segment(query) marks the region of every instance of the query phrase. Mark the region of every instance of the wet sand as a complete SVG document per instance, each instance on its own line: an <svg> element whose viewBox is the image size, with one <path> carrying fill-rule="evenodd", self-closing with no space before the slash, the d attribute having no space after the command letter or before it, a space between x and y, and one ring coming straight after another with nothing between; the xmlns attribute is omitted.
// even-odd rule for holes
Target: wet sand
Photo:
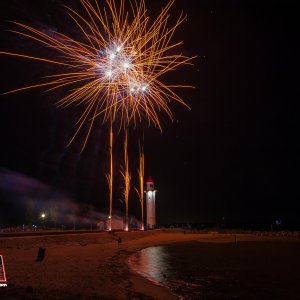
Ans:
<svg viewBox="0 0 300 300"><path fill-rule="evenodd" d="M0 299L14 300L19 299L54 299L136 299L179 299L164 287L155 285L131 270L127 263L129 257L137 251L150 246L195 241L218 243L234 243L234 236L230 234L197 234L177 232L149 231L147 232L118 232L113 234L105 232L68 235L28 237L0 237L0 252L4 257L8 288L0 288ZM238 241L253 241L281 239L291 240L290 238L260 237L249 234L241 234L236 236ZM35 261L39 247L46 248L45 259L41 262ZM123 239L121 245L117 241L119 236Z"/></svg>

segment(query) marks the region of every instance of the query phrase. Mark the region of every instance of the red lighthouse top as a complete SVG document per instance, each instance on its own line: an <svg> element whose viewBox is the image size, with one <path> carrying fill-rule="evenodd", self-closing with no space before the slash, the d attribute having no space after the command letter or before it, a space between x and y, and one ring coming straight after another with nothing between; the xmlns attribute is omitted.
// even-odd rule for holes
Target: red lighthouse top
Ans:
<svg viewBox="0 0 300 300"><path fill-rule="evenodd" d="M154 183L154 181L152 177L150 176L149 176L146 182L149 183Z"/></svg>

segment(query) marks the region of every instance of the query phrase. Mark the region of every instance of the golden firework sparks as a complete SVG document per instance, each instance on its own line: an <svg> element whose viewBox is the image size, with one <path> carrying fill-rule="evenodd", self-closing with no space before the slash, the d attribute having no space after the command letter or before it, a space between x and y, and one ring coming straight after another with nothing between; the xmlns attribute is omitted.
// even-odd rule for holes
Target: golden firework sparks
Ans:
<svg viewBox="0 0 300 300"><path fill-rule="evenodd" d="M124 181L124 185L123 190L124 200L126 212L125 231L128 231L128 218L129 198L130 186L131 176L129 171L129 167L128 148L128 134L127 130L125 130L124 139L124 168L120 172L122 176Z"/></svg>
<svg viewBox="0 0 300 300"><path fill-rule="evenodd" d="M97 0L79 0L83 8L82 12L76 11L70 7L66 6L67 12L81 34L80 40L59 32L46 33L31 26L17 22L13 22L17 28L14 33L32 40L48 48L56 54L53 59L20 53L15 53L2 51L0 54L24 58L57 65L60 69L54 74L50 74L46 77L44 82L15 89L7 93L18 92L29 89L43 87L48 91L61 88L65 89L65 95L58 102L58 107L66 107L72 105L80 105L84 108L77 124L77 128L70 143L73 141L84 124L88 124L89 128L83 147L85 146L97 116L101 117L103 123L111 121L120 123L120 127L127 127L131 122L135 125L143 119L147 120L149 125L153 124L161 129L159 113L164 112L172 119L170 103L174 101L187 106L174 90L177 88L190 87L185 85L170 85L163 82L161 78L166 73L176 70L179 66L190 64L191 58L180 53L175 55L176 47L180 46L183 42L172 42L175 31L186 18L182 13L174 24L170 24L170 10L175 1L172 0L163 8L154 21L150 21L147 11L145 1L108 0L101 2Z"/></svg>
<svg viewBox="0 0 300 300"><path fill-rule="evenodd" d="M141 206L141 222L142 222L141 226L141 230L144 230L144 158L144 152L141 142L139 145L139 167L138 171L139 181L139 189L135 188L136 191L138 195Z"/></svg>
<svg viewBox="0 0 300 300"><path fill-rule="evenodd" d="M106 176L107 181L109 190L109 213L108 217L109 219L108 230L111 231L112 229L112 214L113 194L113 135L112 120L110 123L109 142L109 159L110 163L109 172Z"/></svg>

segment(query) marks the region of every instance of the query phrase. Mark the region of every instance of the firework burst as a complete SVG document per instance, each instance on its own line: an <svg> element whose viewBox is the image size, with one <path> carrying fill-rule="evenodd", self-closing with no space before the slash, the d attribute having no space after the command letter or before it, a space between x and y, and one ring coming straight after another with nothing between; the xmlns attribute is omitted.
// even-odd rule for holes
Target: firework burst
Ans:
<svg viewBox="0 0 300 300"><path fill-rule="evenodd" d="M49 48L56 53L55 59L33 56L22 53L0 52L2 54L54 64L59 66L59 71L46 77L44 82L13 90L7 93L19 92L23 90L41 87L48 91L63 88L67 93L57 103L59 107L66 107L72 105L80 105L84 108L77 124L77 129L70 143L72 142L84 124L89 124L89 128L83 148L87 141L93 126L96 117L101 117L103 122L118 122L120 126L126 128L131 122L135 125L145 118L149 125L153 124L161 129L159 113L164 111L172 120L172 113L169 105L173 100L187 106L174 90L178 88L191 87L183 85L167 85L160 80L165 73L176 70L179 65L190 64L191 58L180 54L173 54L175 50L182 42L172 43L174 32L186 17L182 13L174 24L170 26L170 16L169 12L175 0L172 0L163 8L154 21L150 22L146 7L145 0L131 2L124 0L114 1L80 0L83 9L81 13L71 8L66 6L67 13L74 22L81 36L80 40L62 33L48 34L33 27L22 23L14 22L18 29L11 31Z"/></svg>

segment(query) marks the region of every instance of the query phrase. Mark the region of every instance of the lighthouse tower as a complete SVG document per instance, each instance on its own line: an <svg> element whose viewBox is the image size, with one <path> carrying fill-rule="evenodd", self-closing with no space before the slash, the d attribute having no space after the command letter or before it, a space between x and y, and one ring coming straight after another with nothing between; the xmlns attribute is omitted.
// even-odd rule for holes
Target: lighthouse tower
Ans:
<svg viewBox="0 0 300 300"><path fill-rule="evenodd" d="M149 176L146 182L146 192L145 190L146 196L146 209L147 207L146 214L147 216L146 221L146 228L151 229L155 228L156 224L155 202L155 196L156 190L154 190L154 180Z"/></svg>

